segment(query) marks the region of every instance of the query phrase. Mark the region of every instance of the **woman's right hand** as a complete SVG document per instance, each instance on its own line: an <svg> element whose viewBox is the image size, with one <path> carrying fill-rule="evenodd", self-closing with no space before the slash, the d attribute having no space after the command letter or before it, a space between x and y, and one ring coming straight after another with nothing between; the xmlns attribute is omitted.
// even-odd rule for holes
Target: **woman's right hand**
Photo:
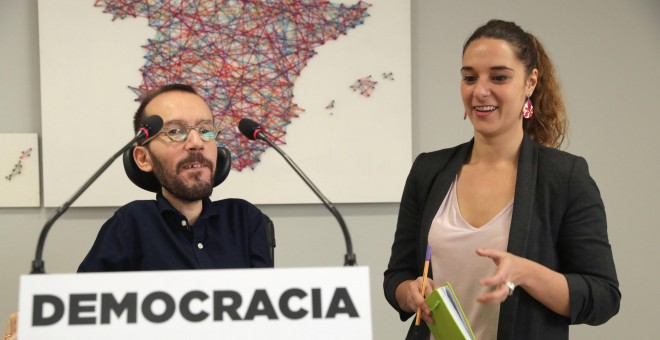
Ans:
<svg viewBox="0 0 660 340"><path fill-rule="evenodd" d="M407 280L398 285L396 292L396 297L400 308L406 312L417 313L418 307L421 312L421 318L428 323L433 323L433 319L429 308L425 301L425 297L437 288L437 284L431 279L427 277L424 295L421 294L423 278L421 276L414 280Z"/></svg>

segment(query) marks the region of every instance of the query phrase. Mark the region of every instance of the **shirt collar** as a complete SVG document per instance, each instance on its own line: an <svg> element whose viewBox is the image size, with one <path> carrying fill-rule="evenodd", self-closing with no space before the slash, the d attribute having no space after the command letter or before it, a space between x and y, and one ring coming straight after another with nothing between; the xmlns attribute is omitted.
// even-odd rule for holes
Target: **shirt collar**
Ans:
<svg viewBox="0 0 660 340"><path fill-rule="evenodd" d="M156 199L160 214L164 216L167 212L171 212L175 213L180 216L184 216L177 209L173 207L169 201L162 194L162 192L158 192L156 198ZM198 221L204 219L214 216L218 215L218 212L211 208L211 201L209 197L205 197L202 201L203 207Z"/></svg>

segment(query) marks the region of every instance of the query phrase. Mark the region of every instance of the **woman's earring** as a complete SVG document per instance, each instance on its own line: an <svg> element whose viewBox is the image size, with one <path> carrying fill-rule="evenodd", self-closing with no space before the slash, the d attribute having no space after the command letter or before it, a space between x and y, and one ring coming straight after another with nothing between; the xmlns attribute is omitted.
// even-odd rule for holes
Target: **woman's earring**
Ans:
<svg viewBox="0 0 660 340"><path fill-rule="evenodd" d="M464 120L466 120L467 116L467 111L464 111Z"/></svg>
<svg viewBox="0 0 660 340"><path fill-rule="evenodd" d="M533 105L531 100L529 96L528 96L523 107L522 112L522 116L527 119L531 118L533 115Z"/></svg>

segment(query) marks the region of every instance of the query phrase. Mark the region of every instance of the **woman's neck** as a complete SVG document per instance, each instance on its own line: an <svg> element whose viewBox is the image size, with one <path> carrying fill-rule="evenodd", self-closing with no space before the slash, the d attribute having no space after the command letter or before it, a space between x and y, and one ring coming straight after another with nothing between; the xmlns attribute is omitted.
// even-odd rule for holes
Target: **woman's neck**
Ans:
<svg viewBox="0 0 660 340"><path fill-rule="evenodd" d="M491 164L508 163L517 164L520 148L524 134L521 129L515 133L492 137L488 137L475 133L474 144L468 164L475 164L479 163L484 164Z"/></svg>

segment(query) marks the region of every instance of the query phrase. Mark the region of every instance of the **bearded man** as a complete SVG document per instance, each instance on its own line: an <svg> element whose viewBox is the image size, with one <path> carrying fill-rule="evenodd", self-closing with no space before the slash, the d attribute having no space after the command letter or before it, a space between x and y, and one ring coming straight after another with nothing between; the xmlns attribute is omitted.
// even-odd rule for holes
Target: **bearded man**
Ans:
<svg viewBox="0 0 660 340"><path fill-rule="evenodd" d="M210 108L191 86L180 84L167 84L145 96L134 117L134 127L137 131L145 119L153 115L159 115L163 120L163 128L133 149L133 158L141 171L153 173L162 187L155 200L144 200L134 201L118 209L102 227L93 246L78 268L78 272L239 268L272 267L273 263L266 235L266 217L258 208L244 200L236 199L210 201L218 153L216 139L218 134Z"/></svg>

